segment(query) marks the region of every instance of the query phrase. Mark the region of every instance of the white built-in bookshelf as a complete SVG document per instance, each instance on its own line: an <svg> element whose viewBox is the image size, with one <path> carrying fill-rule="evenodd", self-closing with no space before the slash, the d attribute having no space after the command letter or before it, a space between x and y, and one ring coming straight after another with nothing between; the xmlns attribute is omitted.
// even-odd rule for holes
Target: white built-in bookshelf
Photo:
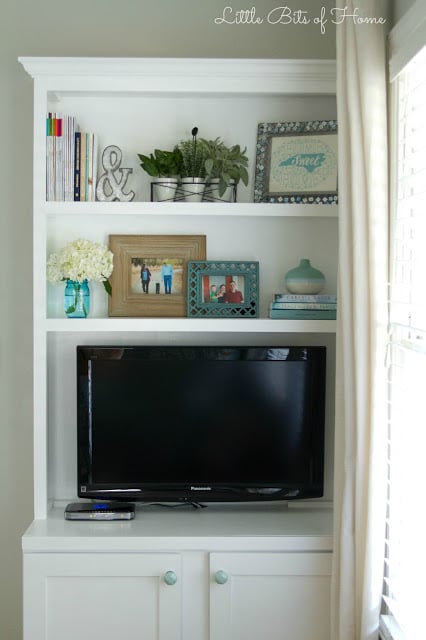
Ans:
<svg viewBox="0 0 426 640"><path fill-rule="evenodd" d="M251 343L294 343L325 344L329 347L330 386L333 390L335 321L285 321L268 319L268 305L273 293L284 290L284 274L304 256L324 272L327 282L325 293L336 293L338 205L253 203L257 123L336 118L334 61L142 59L20 58L21 63L34 80L34 455L35 517L44 518L53 502L75 498L75 345L83 343ZM204 234L207 239L207 260L258 260L260 265L259 319L169 318L109 318L106 295L101 285L92 285L92 313L86 320L68 320L63 313L63 286L46 283L46 257L79 236L107 244L109 234ZM239 183L236 203L150 202L149 176L141 170L136 153L149 153L156 148L170 148L181 139L188 138L195 124L203 138L221 138L248 148L250 182L247 188ZM122 166L133 168L127 186L137 193L133 202L46 202L46 148L45 121L47 111L75 115L80 128L96 132L100 156L103 147L116 144L123 152ZM332 426L328 427L329 466L332 458ZM331 498L331 466L327 478L327 499ZM333 404L331 390L328 404Z"/></svg>
<svg viewBox="0 0 426 640"><path fill-rule="evenodd" d="M24 536L24 640L44 640L48 637L115 638L119 630L129 637L148 637L160 640L200 640L277 638L285 627L290 637L328 639L332 536L332 514L327 504L332 500L336 321L269 320L267 308L273 294L284 290L284 274L305 256L326 275L325 293L337 293L338 205L253 203L257 123L336 119L335 62L292 60L21 58L20 62L34 79L34 521ZM64 522L63 506L76 499L76 346L80 344L203 345L326 345L327 353L325 496L315 505L299 505L287 511L281 505L223 506L191 512L141 509L134 521L126 523ZM63 286L46 283L46 257L78 236L107 244L110 234L206 235L208 260L259 261L259 318L109 318L105 289L96 283L91 287L92 309L89 319L69 320L63 313ZM171 148L178 140L188 138L196 125L202 137L248 147L250 185L238 185L237 203L150 202L149 178L140 168L137 154ZM81 129L96 133L99 151L112 144L122 149L122 166L133 169L127 185L137 194L133 202L46 202L46 114L50 112L74 115ZM172 574L174 584L164 582Z"/></svg>

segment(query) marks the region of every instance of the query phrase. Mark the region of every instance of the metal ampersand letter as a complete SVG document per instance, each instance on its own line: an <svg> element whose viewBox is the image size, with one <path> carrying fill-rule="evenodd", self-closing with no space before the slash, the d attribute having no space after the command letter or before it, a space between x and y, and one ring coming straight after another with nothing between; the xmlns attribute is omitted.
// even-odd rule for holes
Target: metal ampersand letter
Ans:
<svg viewBox="0 0 426 640"><path fill-rule="evenodd" d="M97 201L118 201L127 202L132 201L135 196L134 190L127 193L123 192L129 176L134 170L130 168L120 168L122 157L122 152L116 145L110 145L104 149L102 156L102 164L105 171L100 177L97 183L96 192Z"/></svg>

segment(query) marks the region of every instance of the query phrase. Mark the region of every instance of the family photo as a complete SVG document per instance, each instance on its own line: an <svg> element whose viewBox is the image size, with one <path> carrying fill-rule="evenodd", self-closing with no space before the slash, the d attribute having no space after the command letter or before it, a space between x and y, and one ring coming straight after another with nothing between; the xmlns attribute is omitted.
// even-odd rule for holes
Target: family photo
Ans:
<svg viewBox="0 0 426 640"><path fill-rule="evenodd" d="M233 304L240 304L244 302L244 297L245 276L238 275L232 276L231 275L219 276L206 275L202 277L203 297L203 303Z"/></svg>
<svg viewBox="0 0 426 640"><path fill-rule="evenodd" d="M152 258L137 257L131 259L131 292L135 294L156 295L181 295L183 291L183 265L184 263L182 258Z"/></svg>

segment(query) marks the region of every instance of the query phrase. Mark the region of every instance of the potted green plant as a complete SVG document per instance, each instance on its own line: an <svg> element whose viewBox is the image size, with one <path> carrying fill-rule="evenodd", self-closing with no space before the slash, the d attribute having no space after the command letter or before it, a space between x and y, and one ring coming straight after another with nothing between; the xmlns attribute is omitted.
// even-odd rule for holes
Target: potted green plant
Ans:
<svg viewBox="0 0 426 640"><path fill-rule="evenodd" d="M157 201L174 200L182 165L182 157L179 149L176 146L172 151L156 149L149 156L142 154L138 154L141 164L142 169L148 173L154 180L152 198Z"/></svg>
<svg viewBox="0 0 426 640"><path fill-rule="evenodd" d="M221 137L214 140L200 140L204 146L206 156L205 163L206 179L209 185L209 200L218 200L229 201L232 192L231 188L233 184L237 184L241 181L247 186L249 178L247 169L248 163L248 159L246 155L246 147L243 149L237 144L230 147L226 146ZM214 194L218 193L218 197Z"/></svg>
<svg viewBox="0 0 426 640"><path fill-rule="evenodd" d="M181 170L181 178L182 192L183 196L186 201L200 201L204 192L206 172L205 169L205 160L206 158L204 145L201 141L197 139L198 127L192 129L192 139L183 140L178 144L178 148L181 154L182 161Z"/></svg>

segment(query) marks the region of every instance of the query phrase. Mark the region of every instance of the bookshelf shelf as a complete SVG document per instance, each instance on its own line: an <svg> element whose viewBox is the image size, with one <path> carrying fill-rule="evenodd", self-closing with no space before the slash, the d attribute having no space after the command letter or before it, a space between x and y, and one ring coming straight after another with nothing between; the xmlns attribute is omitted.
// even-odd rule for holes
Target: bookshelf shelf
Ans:
<svg viewBox="0 0 426 640"><path fill-rule="evenodd" d="M113 215L150 216L171 216L175 217L190 216L244 217L279 218L338 218L338 206L332 205L315 204L311 205L273 204L267 203L263 204L238 202L229 204L225 203L143 202L117 202L47 202L43 205L43 209L48 217L53 216L73 216L102 215L109 216Z"/></svg>
<svg viewBox="0 0 426 640"><path fill-rule="evenodd" d="M47 319L45 323L47 333L99 333L117 334L121 332L138 334L159 333L185 334L190 333L229 334L267 334L308 333L333 334L336 329L336 321L330 320L313 321L309 320L273 320L266 318L262 319L224 319L160 318L88 318L86 319Z"/></svg>

